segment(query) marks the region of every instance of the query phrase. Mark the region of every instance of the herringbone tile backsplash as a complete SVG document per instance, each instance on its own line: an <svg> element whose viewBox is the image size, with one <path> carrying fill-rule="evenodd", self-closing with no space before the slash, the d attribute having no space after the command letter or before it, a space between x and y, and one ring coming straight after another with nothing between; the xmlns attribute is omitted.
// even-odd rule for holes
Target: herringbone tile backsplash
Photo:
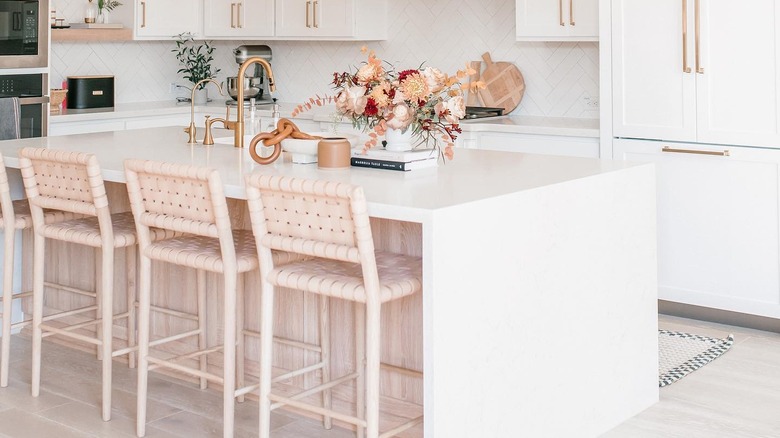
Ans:
<svg viewBox="0 0 780 438"><path fill-rule="evenodd" d="M380 42L232 41L215 41L215 66L221 69L218 79L236 75L237 67L230 50L242 44L268 44L273 50L273 65L278 87L275 97L284 102L300 102L311 96L328 93L333 71L345 71L365 60L359 49L365 44L376 51L379 57L403 68L415 68L423 62L452 74L468 60L480 60L482 53L489 50L494 61L514 62L523 73L526 84L525 96L514 114L590 118L598 118L598 109L586 108L585 97L598 97L598 43L515 42L515 0L389 0L389 40ZM170 93L170 83L187 84L177 73L179 67L171 50L175 47L173 42L96 42L86 43L56 42L52 44L51 75L52 87L59 87L64 77L74 75L111 74L116 76L116 100L123 103L168 100L185 93ZM80 21L86 0L56 0L58 16L74 22ZM133 0L126 0L121 8L129 8Z"/></svg>

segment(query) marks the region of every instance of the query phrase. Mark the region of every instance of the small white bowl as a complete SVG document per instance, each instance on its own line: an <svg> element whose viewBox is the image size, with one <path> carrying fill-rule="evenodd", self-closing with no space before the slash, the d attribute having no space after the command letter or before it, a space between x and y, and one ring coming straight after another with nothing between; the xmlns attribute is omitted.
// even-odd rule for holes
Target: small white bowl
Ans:
<svg viewBox="0 0 780 438"><path fill-rule="evenodd" d="M319 139L294 139L289 137L281 141L283 151L290 153L292 162L298 164L308 164L317 163L317 151ZM359 136L352 134L325 132L310 132L309 135L325 138L346 138L350 143L353 148L359 143Z"/></svg>

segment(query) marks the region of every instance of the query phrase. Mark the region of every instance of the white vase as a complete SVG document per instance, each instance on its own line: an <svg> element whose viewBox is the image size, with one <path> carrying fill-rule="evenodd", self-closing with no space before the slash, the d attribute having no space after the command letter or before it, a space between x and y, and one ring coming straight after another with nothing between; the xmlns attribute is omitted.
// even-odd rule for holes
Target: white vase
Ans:
<svg viewBox="0 0 780 438"><path fill-rule="evenodd" d="M207 88L204 88L200 89L196 89L194 93L194 96L193 101L195 105L205 105L208 101L208 90Z"/></svg>
<svg viewBox="0 0 780 438"><path fill-rule="evenodd" d="M400 130L391 128L387 128L385 135L386 143L385 149L389 151L407 151L413 149L412 139L413 129L409 126L404 133Z"/></svg>

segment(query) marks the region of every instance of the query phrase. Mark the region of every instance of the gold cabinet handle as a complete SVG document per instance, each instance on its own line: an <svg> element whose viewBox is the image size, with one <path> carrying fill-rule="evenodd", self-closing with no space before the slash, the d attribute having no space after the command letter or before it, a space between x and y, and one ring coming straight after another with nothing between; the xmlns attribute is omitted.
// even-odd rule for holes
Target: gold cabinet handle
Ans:
<svg viewBox="0 0 780 438"><path fill-rule="evenodd" d="M717 151L698 150L682 149L678 149L665 146L662 148L662 152L675 153L695 154L700 155L728 156L730 156L729 150Z"/></svg>
<svg viewBox="0 0 780 438"><path fill-rule="evenodd" d="M142 28L146 27L146 2L142 1L141 3L142 11L142 22L140 27Z"/></svg>
<svg viewBox="0 0 780 438"><path fill-rule="evenodd" d="M573 0L570 0L569 3L570 20L569 22L571 26L575 26L574 16L573 11Z"/></svg>
<svg viewBox="0 0 780 438"><path fill-rule="evenodd" d="M310 21L310 7L312 2L310 1L306 1L306 26L307 28L311 28Z"/></svg>
<svg viewBox="0 0 780 438"><path fill-rule="evenodd" d="M687 44L688 38L687 36L688 32L687 17L688 19L687 8L687 0L682 0L682 41L683 73L691 73L691 69L688 63L688 53Z"/></svg>
<svg viewBox="0 0 780 438"><path fill-rule="evenodd" d="M315 0L313 3L313 10L312 14L313 18L313 26L314 28L318 28L317 15L317 10L318 0Z"/></svg>
<svg viewBox="0 0 780 438"><path fill-rule="evenodd" d="M563 0L559 0L559 18L560 26L565 26L565 23L563 17L563 8L562 10L563 4Z"/></svg>
<svg viewBox="0 0 780 438"><path fill-rule="evenodd" d="M695 55L696 73L700 74L704 74L704 69L701 65L700 46L701 33L700 30L700 0L695 0Z"/></svg>
<svg viewBox="0 0 780 438"><path fill-rule="evenodd" d="M235 21L235 13L236 3L231 3L231 28L236 28Z"/></svg>
<svg viewBox="0 0 780 438"><path fill-rule="evenodd" d="M241 2L237 3L237 17L236 21L238 29L243 28L242 19L242 8L243 4L244 3Z"/></svg>

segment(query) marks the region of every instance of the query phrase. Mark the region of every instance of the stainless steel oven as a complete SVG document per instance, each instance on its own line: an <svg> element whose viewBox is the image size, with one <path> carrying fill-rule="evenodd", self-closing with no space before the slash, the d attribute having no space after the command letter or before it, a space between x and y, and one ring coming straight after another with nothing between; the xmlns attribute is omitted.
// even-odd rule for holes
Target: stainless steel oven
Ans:
<svg viewBox="0 0 780 438"><path fill-rule="evenodd" d="M16 97L20 100L21 114L21 138L41 137L46 136L48 132L49 98L46 94L48 79L48 75L43 73L0 75L0 97Z"/></svg>
<svg viewBox="0 0 780 438"><path fill-rule="evenodd" d="M0 0L0 68L44 68L48 66L49 38L49 0Z"/></svg>

